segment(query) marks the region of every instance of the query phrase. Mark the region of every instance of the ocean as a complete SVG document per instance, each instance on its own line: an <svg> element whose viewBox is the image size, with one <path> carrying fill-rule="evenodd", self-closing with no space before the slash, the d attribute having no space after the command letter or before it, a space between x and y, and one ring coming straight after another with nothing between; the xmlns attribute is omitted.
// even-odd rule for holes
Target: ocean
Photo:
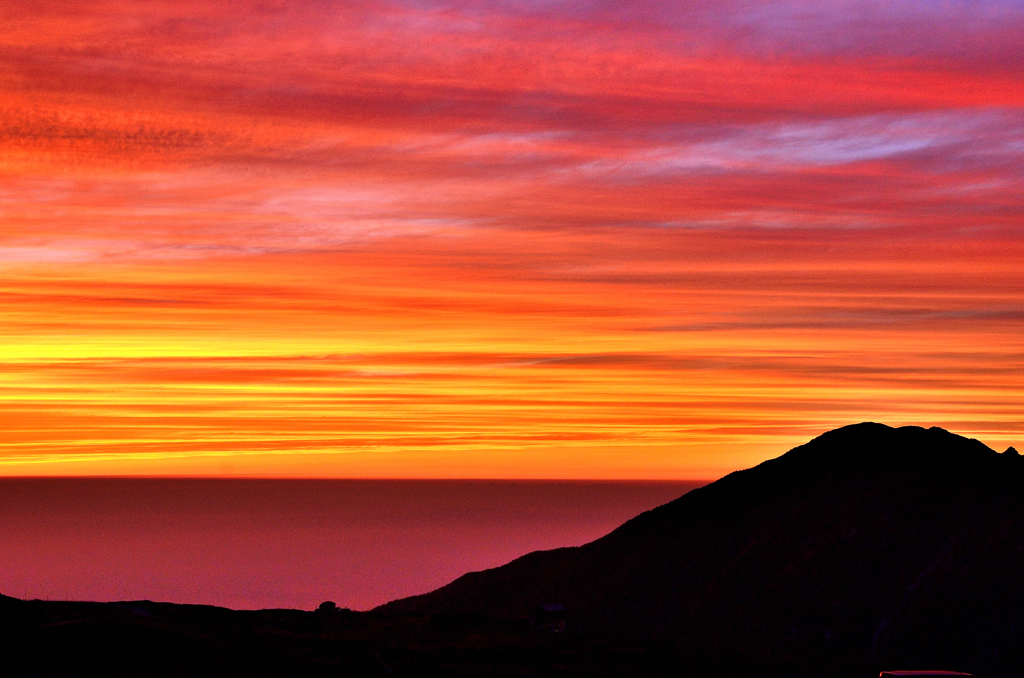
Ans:
<svg viewBox="0 0 1024 678"><path fill-rule="evenodd" d="M211 604L241 609L281 607L311 609L326 599L353 609L368 609L393 599L428 592L467 572L493 567L535 550L579 545L600 537L635 515L667 502L705 483L701 481L647 482L405 480L315 480L100 478L0 478L0 593L21 598L109 601L145 599L179 603Z"/></svg>

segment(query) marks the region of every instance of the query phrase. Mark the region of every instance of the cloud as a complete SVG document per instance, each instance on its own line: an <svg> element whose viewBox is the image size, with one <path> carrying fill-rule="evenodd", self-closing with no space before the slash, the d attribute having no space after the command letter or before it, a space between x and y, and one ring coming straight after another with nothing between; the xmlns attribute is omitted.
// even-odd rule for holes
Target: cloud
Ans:
<svg viewBox="0 0 1024 678"><path fill-rule="evenodd" d="M344 450L371 470L378 453L441 470L454 449L481 469L568 474L585 467L612 477L741 467L812 432L861 418L963 422L1008 440L1019 427L1024 125L1019 2L844 2L302 2L12 2L0 6L0 324L0 416L20 424L0 437L0 455L59 454L262 454L284 458Z"/></svg>

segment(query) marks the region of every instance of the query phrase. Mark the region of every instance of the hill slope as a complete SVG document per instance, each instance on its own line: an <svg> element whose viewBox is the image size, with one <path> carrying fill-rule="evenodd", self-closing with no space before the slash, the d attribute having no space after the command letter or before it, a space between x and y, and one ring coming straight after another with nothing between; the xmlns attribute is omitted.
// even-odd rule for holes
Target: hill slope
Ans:
<svg viewBox="0 0 1024 678"><path fill-rule="evenodd" d="M1000 455L979 442L936 428L897 428L867 423L837 429L752 469L735 473L635 518L603 538L582 547L532 553L502 567L466 575L433 593L389 603L379 611L392 614L468 613L522 619L535 605L558 603L568 608L569 625L607 633L641 635L670 640L696 663L724 673L753 666L854 673L873 667L949 668L1024 676L1024 461L1012 450Z"/></svg>

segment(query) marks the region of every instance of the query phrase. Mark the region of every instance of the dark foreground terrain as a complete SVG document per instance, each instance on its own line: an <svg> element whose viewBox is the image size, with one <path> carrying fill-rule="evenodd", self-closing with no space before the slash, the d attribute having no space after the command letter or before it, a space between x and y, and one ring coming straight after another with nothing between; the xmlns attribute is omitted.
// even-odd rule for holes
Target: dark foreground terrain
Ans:
<svg viewBox="0 0 1024 678"><path fill-rule="evenodd" d="M1001 455L979 442L941 430L864 423L834 430L759 466L733 474L635 518L603 538L582 547L532 553L497 569L468 574L432 593L387 604L383 609L395 613L470 613L521 619L533 604L556 601L568 609L568 623L596 632L635 635L670 642L693 667L717 666L715 673L863 675L878 667L946 668L988 675L1024 676L1024 459L1011 448Z"/></svg>
<svg viewBox="0 0 1024 678"><path fill-rule="evenodd" d="M1001 455L978 442L937 429L859 424L833 431L753 469L738 472L633 519L605 537L581 547L533 553L500 568L469 574L430 594L392 602L371 612L270 610L253 612L143 602L101 604L0 600L0 634L4 675L319 675L509 675L872 676L882 669L947 669L991 676L1024 676L1024 461L1012 448Z"/></svg>
<svg viewBox="0 0 1024 678"><path fill-rule="evenodd" d="M4 597L0 599L0 676L299 676L478 675L513 676L549 675L582 676L680 675L677 657L667 645L645 640L613 638L571 631L560 633L519 621L448 615L394 617L345 611L313 612L294 610L237 611L221 608L136 601L129 603L100 603L25 601Z"/></svg>

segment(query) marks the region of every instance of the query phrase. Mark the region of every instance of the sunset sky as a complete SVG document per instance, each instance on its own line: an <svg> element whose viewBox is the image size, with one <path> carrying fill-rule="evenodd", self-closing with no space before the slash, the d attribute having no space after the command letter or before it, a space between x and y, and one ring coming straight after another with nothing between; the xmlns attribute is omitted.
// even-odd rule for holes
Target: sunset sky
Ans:
<svg viewBox="0 0 1024 678"><path fill-rule="evenodd" d="M1024 435L1024 2L907 0L593 2L67 1L4 0L0 7L0 475L249 475L331 477L712 479L774 456L828 429L862 420L945 427L1001 450Z"/></svg>

